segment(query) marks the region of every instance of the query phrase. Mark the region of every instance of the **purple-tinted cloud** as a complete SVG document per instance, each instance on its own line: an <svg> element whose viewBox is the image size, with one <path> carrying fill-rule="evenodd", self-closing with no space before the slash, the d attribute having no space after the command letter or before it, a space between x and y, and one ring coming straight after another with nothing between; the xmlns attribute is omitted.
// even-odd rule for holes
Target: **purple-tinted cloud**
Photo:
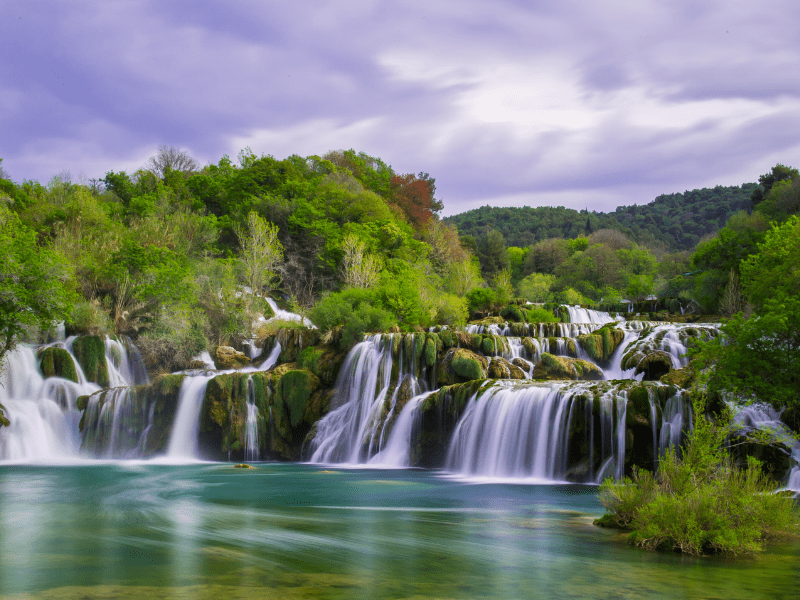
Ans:
<svg viewBox="0 0 800 600"><path fill-rule="evenodd" d="M0 156L12 178L46 180L64 170L101 178L107 170L136 169L162 144L184 147L202 162L236 154L244 146L278 157L352 147L383 158L400 172L426 171L434 175L447 215L485 204L556 204L607 211L620 204L646 203L659 194L712 185L751 182L777 162L792 163L800 149L800 82L791 76L800 57L800 16L788 0L770 0L756 4L685 0L673 2L483 2L476 0L390 3L368 0L348 2L96 2L0 2Z"/></svg>

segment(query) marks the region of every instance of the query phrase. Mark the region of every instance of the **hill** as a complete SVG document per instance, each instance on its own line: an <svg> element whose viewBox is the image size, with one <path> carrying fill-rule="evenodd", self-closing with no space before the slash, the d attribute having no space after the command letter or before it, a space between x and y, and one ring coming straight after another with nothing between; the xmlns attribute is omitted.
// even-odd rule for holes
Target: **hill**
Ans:
<svg viewBox="0 0 800 600"><path fill-rule="evenodd" d="M579 211L562 207L493 207L485 206L444 219L457 227L460 234L481 238L491 229L500 230L509 246L525 247L548 238L574 238L589 232L607 228L620 230L638 243L650 246L661 246L668 251L691 250L704 236L714 233L726 223L729 217L739 211L751 208L750 196L759 184L747 183L740 186L706 188L678 193L661 195L646 205L619 206L614 212Z"/></svg>

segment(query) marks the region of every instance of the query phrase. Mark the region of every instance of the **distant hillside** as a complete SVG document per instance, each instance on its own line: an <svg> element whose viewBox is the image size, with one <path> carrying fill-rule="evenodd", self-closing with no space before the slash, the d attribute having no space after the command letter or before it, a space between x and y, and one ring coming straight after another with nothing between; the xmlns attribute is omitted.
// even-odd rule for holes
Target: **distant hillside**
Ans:
<svg viewBox="0 0 800 600"><path fill-rule="evenodd" d="M486 206L449 217L444 220L457 226L460 235L470 235L481 239L489 229L497 229L502 233L508 246L524 247L548 238L575 238L589 230L594 231L604 228L618 229L640 244L663 243L669 251L691 250L702 237L720 229L731 215L750 206L750 195L759 184L748 183L741 186L706 188L659 196L647 205L622 206L610 213L579 211L562 207L492 207Z"/></svg>

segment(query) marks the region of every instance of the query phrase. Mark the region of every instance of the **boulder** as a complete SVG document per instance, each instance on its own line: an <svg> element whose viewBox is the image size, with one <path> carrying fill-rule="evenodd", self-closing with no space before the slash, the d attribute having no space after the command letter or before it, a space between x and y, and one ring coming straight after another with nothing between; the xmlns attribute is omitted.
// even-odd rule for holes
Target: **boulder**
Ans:
<svg viewBox="0 0 800 600"><path fill-rule="evenodd" d="M240 352L229 346L217 346L212 353L212 358L217 369L223 370L240 369L249 364L251 360L244 353Z"/></svg>
<svg viewBox="0 0 800 600"><path fill-rule="evenodd" d="M556 356L548 353L542 353L540 362L535 366L533 374L533 379L564 380L562 379L599 381L604 379L603 372L595 365L585 360L573 358Z"/></svg>
<svg viewBox="0 0 800 600"><path fill-rule="evenodd" d="M694 383L695 375L693 368L690 365L681 369L673 369L660 377L660 381L665 384L677 387L678 388L687 389Z"/></svg>
<svg viewBox="0 0 800 600"><path fill-rule="evenodd" d="M63 348L51 346L43 349L39 353L41 371L45 378L52 377L60 377L78 383L78 378L77 371L72 357L68 351Z"/></svg>

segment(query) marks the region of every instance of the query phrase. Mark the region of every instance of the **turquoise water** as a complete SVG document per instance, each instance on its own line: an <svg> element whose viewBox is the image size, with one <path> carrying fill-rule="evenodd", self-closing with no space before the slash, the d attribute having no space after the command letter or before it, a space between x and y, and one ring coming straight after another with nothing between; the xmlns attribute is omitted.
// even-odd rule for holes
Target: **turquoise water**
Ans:
<svg viewBox="0 0 800 600"><path fill-rule="evenodd" d="M409 470L346 470L294 464L258 464L254 469L235 469L229 464L168 465L115 463L56 467L0 466L0 597L29 598L538 598L792 598L800 598L800 543L771 546L766 554L748 558L692 558L644 551L624 545L616 532L596 528L590 523L603 512L591 486L477 484L449 479L436 472Z"/></svg>

